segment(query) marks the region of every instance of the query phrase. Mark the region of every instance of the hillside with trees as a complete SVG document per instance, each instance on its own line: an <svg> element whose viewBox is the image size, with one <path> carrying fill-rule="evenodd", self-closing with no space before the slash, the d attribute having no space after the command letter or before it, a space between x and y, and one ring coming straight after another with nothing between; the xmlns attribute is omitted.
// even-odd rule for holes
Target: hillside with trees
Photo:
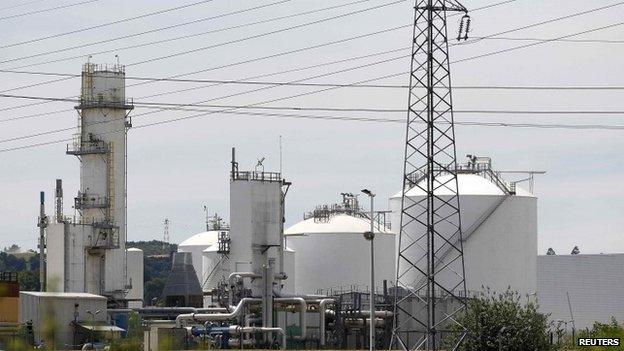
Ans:
<svg viewBox="0 0 624 351"><path fill-rule="evenodd" d="M171 269L172 259L172 253L177 250L177 245L165 243L161 241L153 240L151 241L145 241L127 242L126 246L129 248L138 248L144 251L144 301L146 305L150 305L160 298L167 277ZM39 257L36 252L29 250L24 252L16 245L11 245L0 252L0 272L17 272L21 291L39 291Z"/></svg>
<svg viewBox="0 0 624 351"><path fill-rule="evenodd" d="M144 305L153 305L160 299L166 280L171 269L172 261L172 253L177 251L177 245L155 240L150 241L145 241L127 242L127 248L137 248L143 250L144 254Z"/></svg>

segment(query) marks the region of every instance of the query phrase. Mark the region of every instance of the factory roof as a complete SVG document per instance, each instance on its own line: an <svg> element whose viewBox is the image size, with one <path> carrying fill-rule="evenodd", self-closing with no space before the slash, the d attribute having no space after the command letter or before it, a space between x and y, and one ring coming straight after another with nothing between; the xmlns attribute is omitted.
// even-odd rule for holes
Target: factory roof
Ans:
<svg viewBox="0 0 624 351"><path fill-rule="evenodd" d="M321 221L314 218L309 218L297 223L285 230L284 234L287 235L325 234L361 234L367 231L370 231L370 222L368 219L347 214L337 214L330 216L327 220ZM388 229L376 227L374 232L377 234L395 234Z"/></svg>
<svg viewBox="0 0 624 351"><path fill-rule="evenodd" d="M501 196L505 194L498 186L491 181L477 174L464 173L460 173L457 177L459 191L457 192L461 195L480 195ZM452 182L444 186L440 186L442 184L450 179L452 175L442 175L436 178L436 186L439 186L435 191L436 195L451 195L455 190L455 184ZM407 192L407 196L425 196L426 194L423 190L418 187L414 187ZM534 195L519 187L516 187L516 196L522 196L533 197ZM403 195L400 191L391 197L393 198L399 198ZM427 180L423 180L419 184L425 185Z"/></svg>
<svg viewBox="0 0 624 351"><path fill-rule="evenodd" d="M24 291L20 291L20 294L27 295L35 296L43 298L63 298L74 299L78 298L83 299L102 299L106 300L106 297L99 295L92 294L88 293L84 293L52 292L42 292Z"/></svg>
<svg viewBox="0 0 624 351"><path fill-rule="evenodd" d="M207 231L196 234L188 238L180 243L177 247L194 246L209 246L218 244L218 233L224 230L218 231Z"/></svg>

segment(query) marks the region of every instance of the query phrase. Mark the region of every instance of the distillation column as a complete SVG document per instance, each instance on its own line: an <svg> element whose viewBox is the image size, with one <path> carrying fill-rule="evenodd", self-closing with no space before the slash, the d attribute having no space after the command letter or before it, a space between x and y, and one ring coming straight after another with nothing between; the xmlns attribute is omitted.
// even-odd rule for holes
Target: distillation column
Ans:
<svg viewBox="0 0 624 351"><path fill-rule="evenodd" d="M80 189L75 200L75 207L81 216L78 224L83 227L79 231L83 237L84 253L84 291L122 299L127 286L126 271L126 191L127 130L130 126L126 113L134 107L125 97L125 67L120 65L100 65L88 63L83 66L81 98L80 103L76 108L79 114L79 130L72 148L68 148L67 153L77 156L80 161Z"/></svg>

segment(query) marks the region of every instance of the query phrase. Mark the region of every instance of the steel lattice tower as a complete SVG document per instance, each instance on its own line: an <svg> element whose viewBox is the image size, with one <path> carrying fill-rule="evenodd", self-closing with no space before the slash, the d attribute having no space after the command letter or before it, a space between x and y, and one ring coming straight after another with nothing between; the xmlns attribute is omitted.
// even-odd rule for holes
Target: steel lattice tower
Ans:
<svg viewBox="0 0 624 351"><path fill-rule="evenodd" d="M401 217L395 307L395 320L392 348L436 350L440 349L453 350L462 342L467 330L456 321L457 316L466 310L465 298L466 294L457 176L455 139L452 108L450 69L448 51L447 12L463 12L458 39L464 39L463 32L467 35L469 20L466 8L456 1L434 0L417 0L415 8L410 84L408 104Z"/></svg>

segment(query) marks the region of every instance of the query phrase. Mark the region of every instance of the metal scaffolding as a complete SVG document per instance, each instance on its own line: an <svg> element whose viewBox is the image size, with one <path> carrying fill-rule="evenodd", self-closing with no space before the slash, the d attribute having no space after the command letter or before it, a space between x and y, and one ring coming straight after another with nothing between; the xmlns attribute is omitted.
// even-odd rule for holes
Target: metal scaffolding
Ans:
<svg viewBox="0 0 624 351"><path fill-rule="evenodd" d="M395 303L395 319L391 348L437 350L455 350L466 336L466 329L456 320L466 309L465 297L466 293L457 176L455 137L453 121L450 71L448 49L447 12L463 12L458 40L466 40L470 20L465 7L456 1L434 0L416 0L415 10L412 54L405 151L401 217ZM406 194L412 189L422 192L423 196L413 197Z"/></svg>

